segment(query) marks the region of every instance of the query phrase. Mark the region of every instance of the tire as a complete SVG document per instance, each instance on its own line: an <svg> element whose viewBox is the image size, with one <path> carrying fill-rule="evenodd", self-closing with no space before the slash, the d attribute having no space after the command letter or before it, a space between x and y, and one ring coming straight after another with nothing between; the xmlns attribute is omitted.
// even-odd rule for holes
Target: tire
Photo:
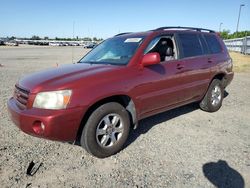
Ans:
<svg viewBox="0 0 250 188"><path fill-rule="evenodd" d="M97 108L90 116L87 121L85 125L82 133L80 142L81 146L85 148L89 153L99 158L104 158L115 154L121 150L127 139L129 132L130 127L130 123L129 114L123 106L118 103L114 102L110 102L105 104L104 104Z"/></svg>
<svg viewBox="0 0 250 188"><path fill-rule="evenodd" d="M200 103L200 105L199 103L201 109L208 112L214 112L219 110L222 105L222 103L224 96L224 88L221 81L217 79L214 79L211 83L208 89L206 94Z"/></svg>

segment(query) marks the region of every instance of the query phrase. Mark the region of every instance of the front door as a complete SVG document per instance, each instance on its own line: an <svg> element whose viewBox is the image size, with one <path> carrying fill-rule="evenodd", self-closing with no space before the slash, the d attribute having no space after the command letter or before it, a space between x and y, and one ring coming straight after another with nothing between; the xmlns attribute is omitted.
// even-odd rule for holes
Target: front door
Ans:
<svg viewBox="0 0 250 188"><path fill-rule="evenodd" d="M158 52L161 58L161 63L156 65L152 65L145 67L139 71L138 75L138 79L140 82L134 90L137 94L137 99L140 103L139 115L144 116L144 114L153 114L154 111L159 111L168 107L170 108L175 106L183 100L181 96L182 94L181 86L180 85L182 77L182 68L180 62L181 62L178 58L176 47L174 42L174 38L170 36L162 36L152 40L145 52L145 53Z"/></svg>

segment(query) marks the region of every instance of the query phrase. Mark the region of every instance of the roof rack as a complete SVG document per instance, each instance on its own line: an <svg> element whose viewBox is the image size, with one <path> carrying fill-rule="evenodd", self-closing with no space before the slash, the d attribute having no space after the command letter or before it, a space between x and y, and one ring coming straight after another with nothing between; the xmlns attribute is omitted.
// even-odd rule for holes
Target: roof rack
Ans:
<svg viewBox="0 0 250 188"><path fill-rule="evenodd" d="M215 33L215 31L207 29L202 28L188 27L174 26L171 26L167 27L161 27L154 30L157 31L171 29L182 29L193 30L201 32L202 31L207 31L211 33Z"/></svg>
<svg viewBox="0 0 250 188"><path fill-rule="evenodd" d="M130 34L132 32L123 32L125 33L121 33L114 35L116 36L125 35L126 34Z"/></svg>

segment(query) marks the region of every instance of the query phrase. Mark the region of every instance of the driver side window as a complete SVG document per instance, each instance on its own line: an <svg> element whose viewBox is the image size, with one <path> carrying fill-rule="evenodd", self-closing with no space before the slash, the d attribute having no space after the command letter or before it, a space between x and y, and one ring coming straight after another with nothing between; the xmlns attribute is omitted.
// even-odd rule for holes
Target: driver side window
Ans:
<svg viewBox="0 0 250 188"><path fill-rule="evenodd" d="M159 53L161 60L161 62L173 60L178 58L177 57L175 45L171 36L160 36L162 37L157 37L152 40L149 44L147 48L145 49L144 54L155 52Z"/></svg>

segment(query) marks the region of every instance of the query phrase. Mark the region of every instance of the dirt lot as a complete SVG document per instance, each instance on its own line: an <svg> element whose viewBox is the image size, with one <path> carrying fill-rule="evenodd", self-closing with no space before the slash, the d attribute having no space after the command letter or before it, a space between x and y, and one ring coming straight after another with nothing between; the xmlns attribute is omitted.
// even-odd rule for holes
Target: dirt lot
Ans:
<svg viewBox="0 0 250 188"><path fill-rule="evenodd" d="M236 185L235 187L250 187L250 93L250 72L236 73L235 78L232 83L227 89L227 94L222 108L217 113L207 113L200 110L193 104L148 118L140 122L140 127L131 133L126 147L116 155L105 159L98 159L91 156L80 147L64 143L43 140L25 134L18 129L10 120L7 112L6 101L12 94L14 85L18 78L29 73L66 63L72 63L72 53L75 61L87 52L83 48L75 47L73 51L71 47L18 47L0 47L0 70L0 177L1 187L206 187ZM26 171L28 166L31 161L42 165L34 176L27 176Z"/></svg>

